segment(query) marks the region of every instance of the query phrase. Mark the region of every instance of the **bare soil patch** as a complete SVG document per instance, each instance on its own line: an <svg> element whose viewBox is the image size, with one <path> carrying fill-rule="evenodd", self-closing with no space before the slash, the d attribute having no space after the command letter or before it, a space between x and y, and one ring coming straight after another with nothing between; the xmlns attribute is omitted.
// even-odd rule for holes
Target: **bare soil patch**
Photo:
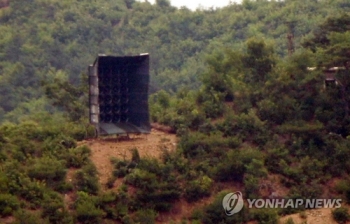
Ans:
<svg viewBox="0 0 350 224"><path fill-rule="evenodd" d="M323 208L319 209L307 210L305 212L307 216L305 219L304 219L300 217L300 213L288 215L283 217L280 219L280 223L286 223L286 221L290 218L292 218L295 224L307 223L308 224L337 224L337 222L333 219L332 214L332 210L334 209L328 208ZM346 222L349 223L350 223L350 222Z"/></svg>
<svg viewBox="0 0 350 224"><path fill-rule="evenodd" d="M86 145L90 147L92 153L91 158L97 169L99 176L99 180L102 187L105 187L108 180L112 175L113 167L110 161L112 157L123 159L131 159L131 154L130 149L137 148L141 157L147 157L160 158L164 149L169 150L175 150L177 142L176 141L176 135L154 129L152 129L150 134L146 135L129 135L129 137L114 137L94 139L85 141L79 142L79 145Z"/></svg>

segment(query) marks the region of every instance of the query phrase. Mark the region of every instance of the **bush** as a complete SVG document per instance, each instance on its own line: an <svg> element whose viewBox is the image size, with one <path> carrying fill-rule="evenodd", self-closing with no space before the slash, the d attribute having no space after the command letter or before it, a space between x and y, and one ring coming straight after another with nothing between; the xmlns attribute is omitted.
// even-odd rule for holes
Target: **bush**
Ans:
<svg viewBox="0 0 350 224"><path fill-rule="evenodd" d="M167 211L171 209L172 203L180 197L180 191L177 184L174 182L173 175L171 175L167 165L161 166L157 163L151 165L151 160L142 160L141 163L144 162L139 168L134 169L131 173L126 176L125 181L126 183L138 188L138 189L135 195L135 208L151 208L157 211ZM154 172L158 172L157 176Z"/></svg>
<svg viewBox="0 0 350 224"><path fill-rule="evenodd" d="M106 214L106 218L113 219L117 219L118 217L117 210L116 208L120 209L119 208L120 206L124 206L119 203L118 202L117 194L114 192L106 192L99 196L97 200L97 207L101 208Z"/></svg>
<svg viewBox="0 0 350 224"><path fill-rule="evenodd" d="M269 132L267 128L266 122L261 121L256 114L256 113L253 109L246 113L242 113L238 115L233 114L229 114L222 123L217 124L219 130L223 132L225 136L237 136L237 135L245 141L252 141L252 142L262 146L266 143L269 137Z"/></svg>
<svg viewBox="0 0 350 224"><path fill-rule="evenodd" d="M68 152L67 159L66 157L67 163L67 167L71 167L80 168L85 165L90 161L89 158L91 151L88 147L84 145L85 146L81 146L74 148L70 148Z"/></svg>
<svg viewBox="0 0 350 224"><path fill-rule="evenodd" d="M113 172L113 176L118 178L126 176L129 172L129 169L127 168L128 164L128 162L124 160L120 160L115 158L111 158L111 162L113 165L115 170Z"/></svg>
<svg viewBox="0 0 350 224"><path fill-rule="evenodd" d="M149 191L147 192L153 191L153 190L157 184L157 178L155 174L147 171L136 168L130 174L126 176L125 182L134 186L140 188L145 191Z"/></svg>
<svg viewBox="0 0 350 224"><path fill-rule="evenodd" d="M44 218L48 218L49 222L55 224L72 224L73 220L66 209L65 208L63 201L60 195L54 192L50 192L44 196L44 198L42 206L42 217Z"/></svg>
<svg viewBox="0 0 350 224"><path fill-rule="evenodd" d="M201 108L204 112L207 118L216 118L221 116L224 112L225 105L224 102L224 94L213 91L210 91L210 93L205 93L203 92L199 94L198 93L197 102L200 103Z"/></svg>
<svg viewBox="0 0 350 224"><path fill-rule="evenodd" d="M251 211L251 214L253 218L254 219L260 224L278 224L278 219L279 219L278 215L277 210L273 209L255 209Z"/></svg>
<svg viewBox="0 0 350 224"><path fill-rule="evenodd" d="M95 194L98 192L99 188L99 180L98 180L96 167L92 164L87 164L77 171L75 175L74 182L75 185L79 191L84 191L88 193Z"/></svg>
<svg viewBox="0 0 350 224"><path fill-rule="evenodd" d="M348 208L342 207L341 208L337 208L332 211L332 215L334 219L335 220L339 223L345 223L350 220L350 216L348 210Z"/></svg>
<svg viewBox="0 0 350 224"><path fill-rule="evenodd" d="M16 212L15 212L14 216L16 219L17 220L13 223L16 224L36 224L40 223L45 224L50 224L49 220L46 219L42 220L39 214L35 214L31 212L26 211L21 209Z"/></svg>
<svg viewBox="0 0 350 224"><path fill-rule="evenodd" d="M78 197L76 203L75 201L76 215L78 221L84 223L90 223L92 224L99 223L104 215L104 212L96 207L96 198L94 197L89 196L87 193L83 192L78 192Z"/></svg>
<svg viewBox="0 0 350 224"><path fill-rule="evenodd" d="M258 160L262 160L262 153L259 151L255 149L249 148L244 148L246 149L236 150L232 150L228 152L226 157L221 160L219 164L214 168L213 173L215 179L219 181L227 181L231 180L241 182L243 181L244 174L246 170L246 165L252 163L250 162L254 159Z"/></svg>
<svg viewBox="0 0 350 224"><path fill-rule="evenodd" d="M7 216L12 215L14 211L16 211L19 207L19 203L18 198L10 194L0 194L0 216Z"/></svg>
<svg viewBox="0 0 350 224"><path fill-rule="evenodd" d="M221 133L211 133L209 136L202 133L196 132L183 136L180 140L179 145L183 151L184 156L187 158L199 158L215 156L218 157L226 154L226 150L227 150L232 146L236 146L240 143L240 139L234 138L223 138Z"/></svg>
<svg viewBox="0 0 350 224"><path fill-rule="evenodd" d="M274 172L272 173L282 174L283 172L283 168L285 168L281 166L281 162L282 158L284 160L288 159L289 155L289 153L287 149L283 148L276 148L274 149L268 149L267 158L266 156L265 164L269 171Z"/></svg>
<svg viewBox="0 0 350 224"><path fill-rule="evenodd" d="M234 216L227 216L224 211L222 205L222 201L225 195L231 192L224 191L222 192L221 192L217 195L212 203L208 205L203 208L203 215L201 221L205 224L229 223L244 223L249 220L245 220L246 212L244 208L238 213L233 215Z"/></svg>
<svg viewBox="0 0 350 224"><path fill-rule="evenodd" d="M213 182L212 178L211 180L208 176L203 176L195 180L190 182L186 184L185 189L184 196L187 201L191 202L196 201L203 197L211 195L210 194L210 190Z"/></svg>
<svg viewBox="0 0 350 224"><path fill-rule="evenodd" d="M29 167L28 174L29 177L34 178L38 180L42 180L46 182L48 186L54 187L57 183L65 179L66 171L64 164L64 161L55 159L54 158L45 156L45 157L40 158L30 161L33 165Z"/></svg>
<svg viewBox="0 0 350 224"><path fill-rule="evenodd" d="M155 220L157 216L157 214L154 210L148 209L144 209L146 210L139 210L135 213L134 220L136 223L153 224L155 223Z"/></svg>
<svg viewBox="0 0 350 224"><path fill-rule="evenodd" d="M130 150L132 155L131 161L137 163L141 162L140 161L140 157L139 152L137 148L133 148Z"/></svg>
<svg viewBox="0 0 350 224"><path fill-rule="evenodd" d="M20 196L32 203L35 207L39 207L42 203L43 197L44 199L44 194L47 189L44 183L40 181L32 181L28 178L23 178L20 182L20 186L22 186L21 190L18 192Z"/></svg>

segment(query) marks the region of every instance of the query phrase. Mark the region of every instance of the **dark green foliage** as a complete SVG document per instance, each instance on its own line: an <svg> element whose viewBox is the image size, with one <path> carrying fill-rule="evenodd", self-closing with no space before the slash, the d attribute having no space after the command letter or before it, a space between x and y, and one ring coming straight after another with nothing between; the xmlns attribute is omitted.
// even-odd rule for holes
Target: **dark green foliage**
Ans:
<svg viewBox="0 0 350 224"><path fill-rule="evenodd" d="M240 143L240 139L233 137L223 138L221 132L217 132L211 133L208 137L208 135L197 132L193 133L190 133L187 135L182 136L181 141L180 139L179 145L183 151L185 158L203 158L209 155L212 155L218 157L222 156L226 153L229 148L236 148Z"/></svg>
<svg viewBox="0 0 350 224"><path fill-rule="evenodd" d="M276 210L275 209L271 209L268 208L264 209L256 209L251 211L250 214L259 224L278 224L278 215Z"/></svg>
<svg viewBox="0 0 350 224"><path fill-rule="evenodd" d="M80 168L90 162L89 157L91 155L91 151L86 145L78 147L69 149L68 154L66 159L67 161L67 167L71 167Z"/></svg>
<svg viewBox="0 0 350 224"><path fill-rule="evenodd" d="M179 185L175 182L175 177L172 173L172 169L169 165L161 164L155 159L149 159L145 158L140 160L137 168L131 169L129 174L125 178L125 182L129 184L138 189L134 197L135 208L149 208L153 209L157 211L168 211L172 208L172 203L178 199L179 199L181 193L181 189L179 189Z"/></svg>
<svg viewBox="0 0 350 224"><path fill-rule="evenodd" d="M74 183L76 187L79 191L83 191L88 193L95 194L97 193L99 189L97 173L96 167L92 164L91 163L84 166L79 170L76 173L74 179Z"/></svg>
<svg viewBox="0 0 350 224"><path fill-rule="evenodd" d="M280 161L283 160L284 160L284 164L286 159L288 162L288 150L284 148L278 148L276 149L269 149L268 154L266 158L265 163L266 166L270 172L279 173L283 173L283 168L285 167L281 167L282 162Z"/></svg>
<svg viewBox="0 0 350 224"><path fill-rule="evenodd" d="M81 119L81 116L87 115L86 111L87 100L86 93L83 92L88 89L82 85L78 88L72 85L67 79L63 79L60 77L55 77L51 84L46 80L42 82L42 85L46 95L52 102L53 106L54 106L61 110L64 110L72 121L77 121ZM83 84L87 87L87 80L82 80ZM80 101L76 100L80 98Z"/></svg>
<svg viewBox="0 0 350 224"><path fill-rule="evenodd" d="M246 213L244 206L243 208L239 213L235 214L232 216L227 216L224 211L222 205L222 201L225 195L231 192L222 191L224 192L221 192L216 196L214 201L210 204L204 207L203 212L203 216L201 220L204 224L208 224L227 223L244 223L247 221L245 217L245 211Z"/></svg>
<svg viewBox="0 0 350 224"><path fill-rule="evenodd" d="M248 69L249 73L245 75L245 82L252 83L252 84L263 83L267 80L268 76L275 64L275 60L273 57L273 53L274 53L272 48L267 46L264 40L251 38L251 39L247 40L246 45L246 51L241 60L244 67Z"/></svg>
<svg viewBox="0 0 350 224"><path fill-rule="evenodd" d="M155 222L156 216L157 218L157 214L154 210L148 209L144 209L146 210L138 210L135 214L135 215L134 219L136 223L154 224Z"/></svg>
<svg viewBox="0 0 350 224"><path fill-rule="evenodd" d="M349 11L349 3L345 0L317 2L267 2L245 1L240 4L232 4L221 10L205 10L191 11L185 8L179 9L172 7L168 0L159 0L153 5L148 2L139 2L131 0L107 1L91 4L87 1L81 1L68 4L54 0L48 2L24 1L10 2L9 7L1 9L0 46L3 50L0 56L1 62L1 96L0 100L1 110L8 114L4 116L16 119L46 109L55 110L43 96L45 92L50 97L50 101L62 109L70 112L66 115L75 120L87 113L84 107L87 98L80 87L73 88L84 82L79 79L79 75L86 72L86 65L92 62L97 52L121 55L137 54L141 52L148 52L152 55L151 66L151 93L161 89L173 92L184 87L195 89L201 84L198 75L206 71L201 55L205 55L213 49L230 46L236 50L242 48L242 42L251 37L262 37L275 42L276 52L283 57L286 53L286 21L296 19L295 34L295 44L298 49L301 38L309 33L329 15L340 14ZM243 61L245 66L251 66L249 74L251 80L263 78L273 64L268 56L271 51L260 39L251 40L246 52L248 56ZM218 55L217 60L209 59L215 68L208 72L214 89L226 94L225 99L231 101L234 97L234 90L229 79L219 77L230 77L230 68L239 66L229 60L223 60ZM321 39L327 38L328 33L322 30L341 31L346 29L346 14L340 19L329 19L328 25L316 32ZM45 77L44 89L40 88L43 77ZM62 79L64 73L68 78Z"/></svg>
<svg viewBox="0 0 350 224"><path fill-rule="evenodd" d="M76 215L76 217L79 222L86 223L99 223L101 219L104 215L104 212L98 208L97 208L96 204L97 200L94 196L89 196L87 193L83 192L78 192L78 197L75 203Z"/></svg>
<svg viewBox="0 0 350 224"><path fill-rule="evenodd" d="M345 13L339 13L341 14L335 17L330 17L317 29L313 32L313 37L304 41L303 44L304 47L311 48L312 50L316 50L316 47L324 47L330 44L329 33L334 32L343 33L349 30L350 30L350 15L349 15Z"/></svg>
<svg viewBox="0 0 350 224"><path fill-rule="evenodd" d="M69 224L73 223L73 219L66 209L62 199L60 195L56 193L50 192L44 196L44 198L42 206L43 207L42 216L44 218L48 218L51 224L52 223L60 223Z"/></svg>
<svg viewBox="0 0 350 224"><path fill-rule="evenodd" d="M10 194L0 194L0 215L3 217L11 215L19 208L19 203L18 198Z"/></svg>
<svg viewBox="0 0 350 224"><path fill-rule="evenodd" d="M113 192L107 192L100 195L97 202L97 206L102 209L105 213L106 214L106 218L111 219L117 219L127 214L127 206L125 203L124 205L117 199L119 199L117 194ZM126 208L126 212L125 213L121 213L120 210L121 207Z"/></svg>
<svg viewBox="0 0 350 224"><path fill-rule="evenodd" d="M42 217L39 216L41 215L35 214L32 212L27 211L20 209L14 215L14 216L16 219L15 224L35 224L39 223L48 224L50 223L49 220L40 218Z"/></svg>
<svg viewBox="0 0 350 224"><path fill-rule="evenodd" d="M196 201L206 196L209 196L210 194L211 187L213 183L212 179L211 179L207 176L202 176L193 181L188 182L184 190L184 196L187 201L191 202Z"/></svg>
<svg viewBox="0 0 350 224"><path fill-rule="evenodd" d="M348 208L342 207L341 208L337 208L332 211L332 215L334 219L335 220L339 223L345 223L350 220L350 216L348 210Z"/></svg>
<svg viewBox="0 0 350 224"><path fill-rule="evenodd" d="M288 198L319 198L332 177L344 179L343 186L337 186L337 192L349 201L348 176L350 164L349 71L349 14L350 5L347 0L324 1L247 1L216 10L206 9L194 11L173 8L168 0L160 0L155 3L124 0L91 3L85 0L68 2L55 0L41 1L10 1L9 7L0 9L0 121L13 121L0 125L0 216L14 215L17 223L100 223L104 222L143 223L154 223L158 212L170 211L176 201L184 198L190 202L199 200L231 185L241 186L246 198L261 197L260 184L275 173L289 191ZM96 52L109 54L126 55L149 52L151 56L151 79L149 103L152 121L169 126L169 131L179 136L178 149L173 152L165 149L161 159L141 158L137 149L131 149L132 160L113 160L115 169L107 184L111 189L118 178L124 178L118 193L101 193L96 169L89 159L91 152L87 146L78 146L77 141L94 136L94 128L88 124L88 91L86 65L93 62ZM260 223L276 223L278 218L276 210L244 210L231 217L224 215L221 202L225 192L221 192L212 203L193 214L193 221L207 223L243 223L254 220ZM338 85L325 87L322 66L344 66L335 74ZM294 30L295 53L285 59L287 21ZM70 199L76 200L69 213L60 192L68 193ZM67 168L78 168L71 184L65 180ZM347 212L334 210L334 214L340 222L348 217ZM300 40L305 35L304 46L310 49L300 49ZM278 213L285 214L297 211L289 208ZM323 19L335 12L340 16ZM36 214L29 213L28 209L40 211Z"/></svg>
<svg viewBox="0 0 350 224"><path fill-rule="evenodd" d="M132 150L131 148L132 159L131 157L131 162L137 163L136 164L140 162L140 156L137 148L133 148Z"/></svg>
<svg viewBox="0 0 350 224"><path fill-rule="evenodd" d="M221 181L233 181L242 182L245 173L247 168L251 162L255 159L262 160L262 154L258 150L247 148L239 150L232 150L228 152L226 157L221 161L217 165L214 169L214 179Z"/></svg>
<svg viewBox="0 0 350 224"><path fill-rule="evenodd" d="M224 136L238 136L246 141L251 141L261 146L267 142L268 136L268 130L266 124L258 118L254 111L250 110L247 114L243 113L239 115L231 115L231 114L227 116L224 122L218 124L218 129L224 133Z"/></svg>
<svg viewBox="0 0 350 224"><path fill-rule="evenodd" d="M47 185L52 187L59 182L64 180L66 174L66 170L64 165L64 161L62 161L48 157L42 157L42 158L34 160L33 159L30 163L33 165L29 168L28 172L28 176L32 178L34 178L38 180L44 181L48 184Z"/></svg>

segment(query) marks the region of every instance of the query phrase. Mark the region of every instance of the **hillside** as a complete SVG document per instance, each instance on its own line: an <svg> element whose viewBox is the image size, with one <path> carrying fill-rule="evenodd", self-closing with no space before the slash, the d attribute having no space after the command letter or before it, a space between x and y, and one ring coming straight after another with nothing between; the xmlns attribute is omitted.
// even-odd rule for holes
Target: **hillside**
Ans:
<svg viewBox="0 0 350 224"><path fill-rule="evenodd" d="M46 110L53 112L58 111L49 106L50 101L43 94L42 81L51 82L58 78L67 80L75 85L81 82L80 76L86 76L87 66L92 63L98 53L118 55L127 55L148 52L151 56L151 94L164 88L172 94L183 88L198 89L201 84L201 74L206 70L205 58L217 49L228 48L241 51L244 41L252 37L264 38L274 49L279 57L287 55L287 36L289 24L293 24L295 49L301 49L300 41L308 36L326 17L348 11L350 6L348 0L297 1L293 0L279 1L259 1L247 0L240 4L233 4L218 10L203 10L191 11L185 8L178 9L170 5L168 0L159 0L154 6L147 2L140 2L133 0L121 0L97 2L92 3L88 0L76 1L69 0L63 1L52 0L42 1L15 0L9 1L9 7L0 8L0 76L1 95L0 102L1 120L17 121L24 116Z"/></svg>
<svg viewBox="0 0 350 224"><path fill-rule="evenodd" d="M109 0L101 2L63 0L12 0L0 11L0 222L33 224L40 223L68 224L77 223L200 223L208 224L227 223L293 223L289 217L301 222L335 221L344 223L350 220L348 205L350 201L350 16L349 0L287 0L283 1L247 0L216 10L211 9L191 11L185 8L177 9L166 0L157 0L155 5L131 0ZM149 101L150 119L156 128L147 136L94 138L95 131L88 121L88 90L86 68L98 53L123 55L136 54L149 51L151 58L151 77ZM242 211L232 216L226 216L222 201L225 195L239 190L245 200L275 198L295 200L328 198L342 200L341 208L315 211L304 207L266 209L244 206ZM294 48L287 54L287 33L294 34Z"/></svg>
<svg viewBox="0 0 350 224"><path fill-rule="evenodd" d="M141 157L148 157L160 159L162 155L164 150L175 151L177 142L175 134L169 134L153 129L149 135L135 136L127 137L122 136L117 138L97 139L93 139L86 141L78 142L82 145L86 145L91 148L91 160L95 165L99 174L99 181L101 185L105 187L109 179L112 175L113 167L111 162L111 158L117 158L121 159L130 160L131 158L131 149L137 148ZM119 188L116 185L115 188Z"/></svg>

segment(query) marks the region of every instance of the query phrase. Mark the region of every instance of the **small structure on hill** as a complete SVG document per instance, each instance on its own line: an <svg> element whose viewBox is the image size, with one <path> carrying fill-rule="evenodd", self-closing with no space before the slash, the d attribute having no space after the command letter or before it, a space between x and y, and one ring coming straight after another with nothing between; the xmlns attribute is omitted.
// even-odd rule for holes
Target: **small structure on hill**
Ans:
<svg viewBox="0 0 350 224"><path fill-rule="evenodd" d="M339 70L343 70L346 68L344 67L332 67L328 68L321 68L324 74L324 84L326 88L331 86L342 85L338 79L337 81L336 75ZM308 67L307 69L310 71L316 70L318 68L314 67Z"/></svg>
<svg viewBox="0 0 350 224"><path fill-rule="evenodd" d="M150 133L151 128L149 120L148 97L149 73L149 54L141 54L136 56L116 56L98 55L94 63L89 66L89 96L90 118L90 123L95 126L97 136L104 135L137 133L135 134Z"/></svg>

